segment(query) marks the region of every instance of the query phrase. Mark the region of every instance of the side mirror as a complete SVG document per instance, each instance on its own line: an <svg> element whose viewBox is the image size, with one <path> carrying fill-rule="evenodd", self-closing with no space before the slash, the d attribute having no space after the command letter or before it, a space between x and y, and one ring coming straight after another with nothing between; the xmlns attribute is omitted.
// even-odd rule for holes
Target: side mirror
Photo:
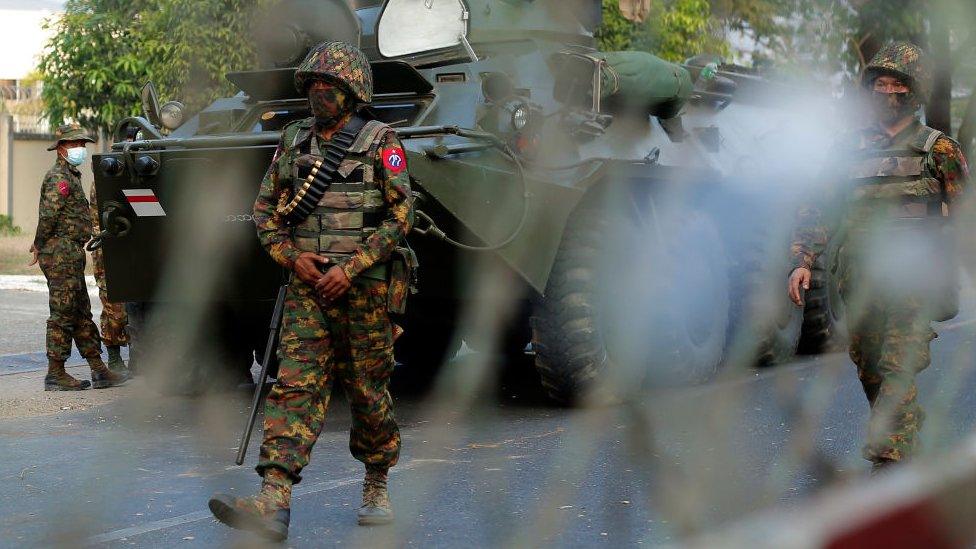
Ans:
<svg viewBox="0 0 976 549"><path fill-rule="evenodd" d="M477 58L467 41L470 14L463 0L389 0L384 7L379 20L376 33L379 51L385 57L396 57L429 52L463 45L470 57Z"/></svg>
<svg viewBox="0 0 976 549"><path fill-rule="evenodd" d="M141 94L142 104L144 117L157 127L161 127L160 110L158 95L153 82L148 82L142 89Z"/></svg>

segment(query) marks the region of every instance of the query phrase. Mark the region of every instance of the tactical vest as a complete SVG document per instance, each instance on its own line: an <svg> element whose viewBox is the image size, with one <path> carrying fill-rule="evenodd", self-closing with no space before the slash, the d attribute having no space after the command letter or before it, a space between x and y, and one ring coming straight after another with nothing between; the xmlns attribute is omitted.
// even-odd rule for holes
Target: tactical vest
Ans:
<svg viewBox="0 0 976 549"><path fill-rule="evenodd" d="M884 149L871 149L862 141L860 150L855 154L848 171L851 181L849 218L854 225L904 219L948 217L947 198L943 184L931 170L926 161L942 132L919 124L915 132Z"/></svg>
<svg viewBox="0 0 976 549"><path fill-rule="evenodd" d="M864 141L848 168L851 183L846 228L849 232L843 240L839 285L843 295L848 284L863 284L863 288L883 289L892 299L917 298L926 304L933 320L948 320L958 313L959 282L952 228L949 223L948 194L928 160L936 142L944 133L918 124L915 130L884 149L869 149Z"/></svg>
<svg viewBox="0 0 976 549"><path fill-rule="evenodd" d="M366 123L353 142L338 168L331 184L318 203L306 218L292 227L293 241L300 250L319 254L339 262L356 251L387 217L386 204L381 190L374 177L374 163L379 149L390 127L380 122L371 121ZM293 195L297 195L305 185L309 168L322 161L324 154L309 120L301 124L289 147L291 158L287 173L293 189ZM361 276L383 280L387 278L387 264L380 264L366 271Z"/></svg>

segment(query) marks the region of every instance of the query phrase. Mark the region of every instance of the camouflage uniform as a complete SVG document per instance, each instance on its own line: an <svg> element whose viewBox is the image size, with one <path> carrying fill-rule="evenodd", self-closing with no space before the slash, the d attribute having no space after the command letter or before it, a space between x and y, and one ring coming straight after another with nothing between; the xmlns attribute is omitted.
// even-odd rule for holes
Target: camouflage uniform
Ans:
<svg viewBox="0 0 976 549"><path fill-rule="evenodd" d="M103 253L100 247L92 252L93 270L99 292L99 297L103 307L100 319L100 330L103 342L107 346L124 346L129 344L129 337L126 329L128 322L124 303L115 303L108 300ZM93 230L96 234L100 232L96 188L92 185L90 196L90 207Z"/></svg>
<svg viewBox="0 0 976 549"><path fill-rule="evenodd" d="M353 286L341 299L328 303L296 276L288 289L279 349L280 363L278 380L267 399L264 441L257 470L263 474L270 468L282 469L297 483L322 426L334 381L338 380L348 396L354 418L349 442L353 456L368 466L384 470L396 464L400 447L400 436L394 418L388 384L393 368L393 328L387 312L389 286L385 274L391 254L409 231L413 221L412 197L402 148L394 133L386 125L370 122L362 129L325 197L303 223L287 227L281 211L301 187L296 176L304 159L324 145L314 130L314 118L286 126L272 164L263 181L253 211L260 240L271 256L289 270L304 250L322 254L341 267ZM308 75L333 74L364 104L371 100L371 72L363 56L348 46L332 43L314 50L295 78L301 90Z"/></svg>
<svg viewBox="0 0 976 549"><path fill-rule="evenodd" d="M873 412L863 456L875 463L898 461L912 455L925 414L917 402L916 375L930 364L929 343L935 336L930 323L943 317L946 285L938 282L946 276L947 255L952 253L945 241L949 205L959 201L968 181L968 166L957 142L915 120L897 135L891 136L878 124L844 138L837 153L846 156L842 169L818 204L801 207L792 249L795 267L811 268L835 232L839 239L837 285L848 309L851 328L850 354ZM918 47L897 43L882 50L866 70L865 86L882 74L892 74L910 83L910 103L917 108L928 94Z"/></svg>
<svg viewBox="0 0 976 549"><path fill-rule="evenodd" d="M93 320L84 274L86 260L84 246L93 233L88 201L85 197L81 182L81 172L60 157L47 173L42 184L37 231L33 244L38 253L38 261L48 283L50 308L50 317L47 323L47 355L49 359L63 362L69 357L72 339L84 358L99 357L101 352L99 334ZM88 139L81 129L66 126L59 129L59 142L73 138Z"/></svg>

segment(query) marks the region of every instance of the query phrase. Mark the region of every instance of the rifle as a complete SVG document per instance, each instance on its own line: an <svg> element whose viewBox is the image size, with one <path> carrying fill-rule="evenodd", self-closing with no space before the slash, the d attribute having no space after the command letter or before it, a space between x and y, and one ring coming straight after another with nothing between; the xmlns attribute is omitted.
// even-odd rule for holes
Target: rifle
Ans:
<svg viewBox="0 0 976 549"><path fill-rule="evenodd" d="M292 277L289 277L281 286L278 293L270 325L268 338L264 353L260 375L254 394L248 419L244 430L242 434L236 460L237 465L243 464L249 442L263 394L263 390L267 377L272 356L277 349L278 338L283 316L283 309L286 292Z"/></svg>

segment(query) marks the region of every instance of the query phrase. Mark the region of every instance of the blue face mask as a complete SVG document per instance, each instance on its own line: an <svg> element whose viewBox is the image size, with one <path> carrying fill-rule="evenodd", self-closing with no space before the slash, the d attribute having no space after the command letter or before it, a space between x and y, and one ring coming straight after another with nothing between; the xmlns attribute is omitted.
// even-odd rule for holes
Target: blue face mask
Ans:
<svg viewBox="0 0 976 549"><path fill-rule="evenodd" d="M74 147L76 148L71 148L66 151L66 158L67 162L74 166L79 166L84 163L87 158L87 150L83 147Z"/></svg>

